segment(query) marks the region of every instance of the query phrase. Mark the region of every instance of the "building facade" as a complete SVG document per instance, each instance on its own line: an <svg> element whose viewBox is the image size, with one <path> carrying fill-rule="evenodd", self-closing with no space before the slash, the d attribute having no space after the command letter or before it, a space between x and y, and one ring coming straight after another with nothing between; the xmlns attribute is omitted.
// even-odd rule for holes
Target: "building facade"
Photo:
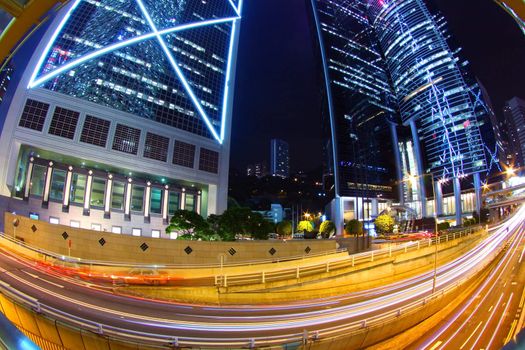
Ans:
<svg viewBox="0 0 525 350"><path fill-rule="evenodd" d="M427 216L426 204L425 175L429 174L435 184L434 192L438 203L436 212L439 216L442 212L441 184L452 180L457 203L456 222L461 224L461 196L460 179L473 175L474 186L479 198L480 184L480 174L487 171L486 155L480 129L483 123L477 109L480 96L476 96L472 85L467 82L464 77L466 63L462 62L447 42L446 24L443 18L432 14L422 0L375 0L370 2L369 12L372 24L377 34L396 95L403 125L410 126L417 164L417 174L410 174L418 178L422 204L421 209L422 216ZM480 210L480 198L476 209Z"/></svg>
<svg viewBox="0 0 525 350"><path fill-rule="evenodd" d="M261 162L259 163L249 164L246 169L246 175L249 176L254 176L258 178L261 178L268 175L267 167L265 163Z"/></svg>
<svg viewBox="0 0 525 350"><path fill-rule="evenodd" d="M287 142L283 140L277 139L272 139L270 143L270 174L273 176L277 176L283 178L288 178L290 174L290 167L289 146Z"/></svg>
<svg viewBox="0 0 525 350"><path fill-rule="evenodd" d="M346 1L312 0L311 4L318 47L323 65L324 94L327 110L325 124L329 126L326 130L327 150L333 181L332 193L334 198L330 206L331 216L341 233L343 221L354 219L368 220L377 215L380 209L395 198L392 185L395 178L392 140L390 136L390 124L395 125L397 116L394 97L373 29L368 19L366 1Z"/></svg>
<svg viewBox="0 0 525 350"><path fill-rule="evenodd" d="M171 214L178 209L194 210L204 216L219 213L226 209L233 89L242 0L209 2L195 0L178 2L74 0L57 15L29 62L27 72L19 82L4 123L0 140L0 190L6 209L63 224L136 235L157 236L162 232Z"/></svg>
<svg viewBox="0 0 525 350"><path fill-rule="evenodd" d="M513 166L519 168L525 165L524 159L525 153L525 100L517 97L514 97L506 102L503 111L504 117L509 139L509 144L512 155Z"/></svg>

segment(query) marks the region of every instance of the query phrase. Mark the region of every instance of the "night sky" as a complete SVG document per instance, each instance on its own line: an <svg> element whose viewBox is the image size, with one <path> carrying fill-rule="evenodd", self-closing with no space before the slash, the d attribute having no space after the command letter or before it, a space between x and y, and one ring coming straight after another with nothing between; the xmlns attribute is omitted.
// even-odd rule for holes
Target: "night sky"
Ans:
<svg viewBox="0 0 525 350"><path fill-rule="evenodd" d="M307 0L246 0L244 5L238 54L232 135L231 166L243 172L247 163L262 161L269 163L270 138L281 138L289 142L292 171L311 170L320 166L322 162L320 115L320 90L318 84L319 64L313 51L312 35L305 4ZM448 21L450 31L456 41L464 49L461 55L471 61L470 69L487 88L497 115L501 116L504 102L514 96L525 98L525 37L510 16L491 0L432 0Z"/></svg>

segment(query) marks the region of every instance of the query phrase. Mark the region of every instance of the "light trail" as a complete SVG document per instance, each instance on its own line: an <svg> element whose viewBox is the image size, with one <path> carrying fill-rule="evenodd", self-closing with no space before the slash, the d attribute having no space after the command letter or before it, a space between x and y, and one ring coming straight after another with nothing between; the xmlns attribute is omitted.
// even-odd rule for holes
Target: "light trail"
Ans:
<svg viewBox="0 0 525 350"><path fill-rule="evenodd" d="M477 289L473 295L463 307L443 326L427 341L420 347L424 349L427 348L443 335L465 312L481 295L481 292L492 282L499 279L510 262L516 253L519 243L524 237L523 231L520 231L515 239L511 242L511 245L503 257L481 286ZM473 311L469 316L455 331L446 342L443 343L441 348L446 347L468 323L475 313ZM514 228L524 219L523 206L513 219L515 219L512 223ZM489 296L496 285L493 282L488 291L485 292L482 299L478 304L479 307ZM501 224L496 231L500 233L506 231L506 228Z"/></svg>

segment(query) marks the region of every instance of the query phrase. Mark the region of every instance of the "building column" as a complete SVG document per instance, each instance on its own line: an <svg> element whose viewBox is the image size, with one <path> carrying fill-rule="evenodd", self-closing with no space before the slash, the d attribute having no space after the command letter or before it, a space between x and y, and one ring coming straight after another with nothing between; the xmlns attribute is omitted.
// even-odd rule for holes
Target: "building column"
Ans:
<svg viewBox="0 0 525 350"><path fill-rule="evenodd" d="M372 198L371 201L371 217L375 217L378 216L379 212L378 206L378 202L379 202L378 198Z"/></svg>
<svg viewBox="0 0 525 350"><path fill-rule="evenodd" d="M23 200L28 201L30 194L30 193L32 182L31 183L32 174L34 166L34 157L30 157L26 174L26 178L24 191L24 195Z"/></svg>
<svg viewBox="0 0 525 350"><path fill-rule="evenodd" d="M434 185L435 203L435 208L436 216L444 215L443 214L443 201L442 186L440 181L434 181Z"/></svg>
<svg viewBox="0 0 525 350"><path fill-rule="evenodd" d="M49 202L50 191L52 174L53 172L53 168L54 162L50 161L47 168L45 181L44 184L44 188L42 200L42 208L48 208Z"/></svg>
<svg viewBox="0 0 525 350"><path fill-rule="evenodd" d="M112 194L113 176L112 174L108 174L106 184L105 190L104 207L104 218L109 219L111 216L111 196Z"/></svg>
<svg viewBox="0 0 525 350"><path fill-rule="evenodd" d="M185 208L186 197L185 188L182 188L180 199L180 203L179 208L180 210L184 210Z"/></svg>
<svg viewBox="0 0 525 350"><path fill-rule="evenodd" d="M201 191L199 190L196 196L196 213L200 215L201 213Z"/></svg>
<svg viewBox="0 0 525 350"><path fill-rule="evenodd" d="M63 193L64 193L63 197L62 210L63 212L68 213L69 211L70 198L71 188L71 184L73 172L73 167L69 165L68 169Z"/></svg>
<svg viewBox="0 0 525 350"><path fill-rule="evenodd" d="M130 221L131 219L130 211L131 203L132 182L132 178L128 178L128 181L126 185L125 196L124 216L125 221Z"/></svg>
<svg viewBox="0 0 525 350"><path fill-rule="evenodd" d="M456 226L458 226L462 224L462 216L461 195L461 191L460 180L457 176L453 178L453 183L455 202L455 208Z"/></svg>
<svg viewBox="0 0 525 350"><path fill-rule="evenodd" d="M91 190L93 178L93 171L89 169L86 182L86 186L85 191L84 200L83 215L88 216L90 215L90 206Z"/></svg>
<svg viewBox="0 0 525 350"><path fill-rule="evenodd" d="M149 181L148 180L147 184L144 197L144 223L150 223L150 212L151 192L151 182Z"/></svg>
<svg viewBox="0 0 525 350"><path fill-rule="evenodd" d="M480 174L478 173L474 173L473 176L474 183L475 197L475 206L478 216L481 215L482 197L481 185Z"/></svg>
<svg viewBox="0 0 525 350"><path fill-rule="evenodd" d="M401 157L399 149L399 142L397 132L396 124L392 123L393 122L388 122L390 128L392 141L393 145L393 150L395 158L396 175L398 183L398 191L399 201L401 205L404 205L404 193L403 188L405 185L403 181L403 177Z"/></svg>
<svg viewBox="0 0 525 350"><path fill-rule="evenodd" d="M419 199L421 203L421 213L422 217L427 217L426 206L426 193L424 180L423 173L424 175L423 167L424 169L423 163L420 143L416 125L413 119L410 121L410 125L414 147L414 151L416 156L416 160L418 172L417 176L419 180Z"/></svg>
<svg viewBox="0 0 525 350"><path fill-rule="evenodd" d="M169 220L169 186L165 184L162 197L162 214L163 222L164 224L168 224Z"/></svg>
<svg viewBox="0 0 525 350"><path fill-rule="evenodd" d="M336 195L334 199L332 201L331 210L332 220L334 223L336 227L336 235L342 237L344 236L344 210L343 201L340 197Z"/></svg>

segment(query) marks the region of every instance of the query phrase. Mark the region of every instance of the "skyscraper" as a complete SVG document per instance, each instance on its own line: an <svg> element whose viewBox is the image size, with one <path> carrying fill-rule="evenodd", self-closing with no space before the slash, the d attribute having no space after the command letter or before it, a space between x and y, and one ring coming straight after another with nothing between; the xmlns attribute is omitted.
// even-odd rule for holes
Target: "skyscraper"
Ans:
<svg viewBox="0 0 525 350"><path fill-rule="evenodd" d="M342 220L359 219L368 219L373 215L377 215L380 206L378 198L383 202L394 198L392 183L395 177L394 172L393 148L390 136L389 125L396 122L395 102L386 71L373 29L367 17L366 1L345 1L311 0L316 33L322 60L325 97L327 108L325 124L329 126L326 130L330 160L330 167L334 175L334 200L331 207L332 215L340 233L342 228Z"/></svg>
<svg viewBox="0 0 525 350"><path fill-rule="evenodd" d="M192 210L204 215L222 212L226 208L233 87L242 0L201 1L197 0L163 2L147 0L125 1L74 0L70 2L57 16L30 61L28 71L20 82L3 125L1 139L0 176L1 196L25 199L25 203L9 200L7 207L21 213L35 212L43 219L54 216L66 225L73 219L88 228L93 224L101 228L131 233L131 227L140 227L143 235L155 235L163 228L171 213L178 209Z"/></svg>
<svg viewBox="0 0 525 350"><path fill-rule="evenodd" d="M446 40L446 26L443 19L432 15L422 0L411 0L393 1L375 0L370 2L370 15L386 60L403 122L410 127L417 157L417 164L421 196L424 202L426 197L423 174L431 173L436 183L435 195L440 197L442 182L452 180L456 199L456 221L461 223L460 179L473 174L476 190L479 195L480 183L479 173L487 171L484 146L480 130L481 120L476 112L477 105L481 100L481 96L475 96L471 87L466 82L463 75L463 63L449 46ZM428 212L424 203L422 209L423 217ZM439 203L442 199L438 197L438 207L436 211L440 214ZM479 197L476 210L480 209ZM424 164L423 154L427 160Z"/></svg>
<svg viewBox="0 0 525 350"><path fill-rule="evenodd" d="M287 142L279 139L272 139L270 147L270 172L272 176L276 176L280 177L285 178L289 177L290 168L289 163L289 146Z"/></svg>
<svg viewBox="0 0 525 350"><path fill-rule="evenodd" d="M524 159L525 153L525 101L517 97L514 97L506 102L503 112L506 124L508 128L509 144L515 167L521 167L525 165Z"/></svg>
<svg viewBox="0 0 525 350"><path fill-rule="evenodd" d="M442 213L442 184L450 180L454 183L456 222L461 223L461 197L460 179L472 175L477 195L476 209L480 209L480 174L487 171L486 151L480 129L487 119L480 110L485 107L479 87L468 75L465 62L448 46L445 19L432 15L423 0L371 0L347 1L311 0L321 56L324 69L325 91L329 119L335 194L332 209L336 224L352 218L366 220L385 204L377 199L396 199L391 188L395 183L399 184L397 195L400 202L411 201L420 216L426 216L432 203L427 203L425 177L429 174L435 181L436 211L438 215ZM413 183L407 191L406 181L409 177ZM405 136L407 130L410 137Z"/></svg>

